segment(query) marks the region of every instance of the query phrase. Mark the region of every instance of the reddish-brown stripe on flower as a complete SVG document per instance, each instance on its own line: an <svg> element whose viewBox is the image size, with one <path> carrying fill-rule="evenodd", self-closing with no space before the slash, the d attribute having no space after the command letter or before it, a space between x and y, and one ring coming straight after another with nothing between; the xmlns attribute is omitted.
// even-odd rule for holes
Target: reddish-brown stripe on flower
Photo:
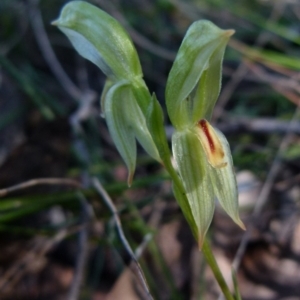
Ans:
<svg viewBox="0 0 300 300"><path fill-rule="evenodd" d="M210 164L214 167L222 167L226 166L226 164L224 152L222 144L214 128L204 119L203 119L198 122L197 127L198 128L197 133L199 137L199 139L207 155L207 158Z"/></svg>
<svg viewBox="0 0 300 300"><path fill-rule="evenodd" d="M203 119L198 122L198 123L201 127L207 139L208 143L210 147L211 152L215 152L215 146L213 140L211 136L207 125L209 123L205 120Z"/></svg>

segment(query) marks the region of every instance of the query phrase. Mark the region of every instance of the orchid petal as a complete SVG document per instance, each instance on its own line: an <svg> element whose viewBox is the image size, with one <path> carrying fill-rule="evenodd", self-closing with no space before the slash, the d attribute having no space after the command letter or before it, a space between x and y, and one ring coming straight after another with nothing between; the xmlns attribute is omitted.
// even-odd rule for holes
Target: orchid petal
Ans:
<svg viewBox="0 0 300 300"><path fill-rule="evenodd" d="M158 151L154 142L151 136L146 123L146 119L137 103L131 88L128 92L129 94L126 99L122 99L122 101L126 100L126 112L124 111L123 113L127 113L127 121L129 125L132 129L137 139L146 152L156 160L160 162L160 157Z"/></svg>
<svg viewBox="0 0 300 300"><path fill-rule="evenodd" d="M119 23L118 21L97 7L84 1L72 1L65 5L61 12L60 17L55 21L51 23L57 26L67 36L74 47L80 55L89 60L99 67L105 75L112 79L126 79L130 78L141 77L142 73L138 55L129 35Z"/></svg>
<svg viewBox="0 0 300 300"><path fill-rule="evenodd" d="M175 132L172 138L172 145L174 157L177 164L179 173L184 185L186 191L186 195L191 209L195 224L197 225L198 241L199 248L201 248L206 234L213 217L214 207L214 198L213 189L208 172L208 165L203 148L196 134L189 130Z"/></svg>
<svg viewBox="0 0 300 300"><path fill-rule="evenodd" d="M200 118L204 118L206 113L210 114L220 90L221 65L224 49L233 30L222 30L209 21L202 20L193 23L188 30L179 50L171 70L169 74L166 89L166 102L168 113L172 123L176 129L182 129L193 126ZM201 92L198 91L198 85L200 84ZM211 88L215 89L215 92L210 91Z"/></svg>
<svg viewBox="0 0 300 300"><path fill-rule="evenodd" d="M221 205L228 215L232 218L235 223L245 230L245 226L241 220L239 216L238 193L236 178L233 165L230 148L226 138L219 130L215 129L216 136L218 137L221 145L222 145L224 153L224 165L217 167L210 166L209 174L210 174L211 181L214 187L214 193L218 199Z"/></svg>
<svg viewBox="0 0 300 300"><path fill-rule="evenodd" d="M109 131L112 138L128 169L128 185L130 186L132 181L135 169L136 161L136 142L134 133L131 127L128 123L128 118L126 114L126 102L122 100L130 97L130 86L128 82L124 81L114 85L108 91L105 97L104 113Z"/></svg>

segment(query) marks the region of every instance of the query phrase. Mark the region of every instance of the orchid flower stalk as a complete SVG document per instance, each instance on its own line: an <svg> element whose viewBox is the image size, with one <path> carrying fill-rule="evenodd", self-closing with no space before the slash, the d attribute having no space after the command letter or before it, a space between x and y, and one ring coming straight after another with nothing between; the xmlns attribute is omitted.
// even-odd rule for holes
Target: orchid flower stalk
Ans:
<svg viewBox="0 0 300 300"><path fill-rule="evenodd" d="M176 165L175 170L171 162L172 157L164 129L162 108L155 95L151 95L143 79L143 74L138 56L130 37L117 20L95 6L83 1L72 1L64 6L58 19L53 23L67 36L78 53L99 67L107 77L101 98L101 105L109 131L116 146L128 169L128 185L132 183L136 162L136 139L145 151L164 166L172 177L174 194L189 224L200 250L203 246L203 253L209 258L211 254L204 240L214 214L215 198L217 198L223 208L236 224L245 229L238 212L238 196L235 175L229 145L223 134L209 123L221 88L221 74L224 51L233 30L222 30L210 22L201 20L193 23L188 30L183 40L168 77L165 96L168 115L175 129L172 139L172 150ZM219 282L224 294L230 294L228 288L222 288L224 281L221 277ZM214 271L216 263L207 259ZM215 270L215 277L220 279L219 270Z"/></svg>

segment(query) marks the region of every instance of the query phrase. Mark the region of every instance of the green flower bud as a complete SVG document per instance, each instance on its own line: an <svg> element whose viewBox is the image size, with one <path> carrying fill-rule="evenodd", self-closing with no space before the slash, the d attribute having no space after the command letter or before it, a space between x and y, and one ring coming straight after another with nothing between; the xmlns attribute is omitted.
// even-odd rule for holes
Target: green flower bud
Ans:
<svg viewBox="0 0 300 300"><path fill-rule="evenodd" d="M78 53L98 66L108 78L104 87L101 98L101 105L110 133L119 152L126 164L128 169L128 184L131 184L135 169L136 159L136 138L147 153L160 162L160 157L149 130L146 118L148 113L148 109L152 99L148 90L142 78L142 72L138 56L135 48L128 34L119 23L119 22L100 9L86 2L80 1L72 1L65 5L61 12L60 17L52 23L58 27L69 39ZM162 120L160 124L162 127Z"/></svg>

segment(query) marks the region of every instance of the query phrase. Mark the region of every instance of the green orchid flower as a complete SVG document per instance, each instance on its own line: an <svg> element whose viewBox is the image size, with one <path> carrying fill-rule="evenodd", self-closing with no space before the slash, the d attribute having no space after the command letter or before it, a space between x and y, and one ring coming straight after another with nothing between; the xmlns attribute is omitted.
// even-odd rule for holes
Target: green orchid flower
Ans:
<svg viewBox="0 0 300 300"><path fill-rule="evenodd" d="M128 169L128 185L131 184L135 169L136 161L136 140L138 140L147 153L157 160L161 161L157 148L148 129L146 118L152 98L144 81L139 59L135 48L129 36L119 22L105 12L95 6L83 1L72 1L64 6L58 19L51 23L57 26L68 38L78 53L99 67L107 77L107 80L102 93L101 102L102 110L108 126L109 131L116 146L119 152L126 164Z"/></svg>
<svg viewBox="0 0 300 300"><path fill-rule="evenodd" d="M226 139L222 133L210 125L209 120L220 91L222 61L226 45L233 31L220 29L209 21L197 21L191 25L181 45L169 75L166 90L166 101L168 113L175 130L172 139L172 147L179 174L184 185L194 224L193 232L201 249L206 234L212 220L215 204L215 197L217 197L221 205L227 213L241 228L245 229L244 225L240 219L238 209L238 195L235 175L229 146Z"/></svg>

